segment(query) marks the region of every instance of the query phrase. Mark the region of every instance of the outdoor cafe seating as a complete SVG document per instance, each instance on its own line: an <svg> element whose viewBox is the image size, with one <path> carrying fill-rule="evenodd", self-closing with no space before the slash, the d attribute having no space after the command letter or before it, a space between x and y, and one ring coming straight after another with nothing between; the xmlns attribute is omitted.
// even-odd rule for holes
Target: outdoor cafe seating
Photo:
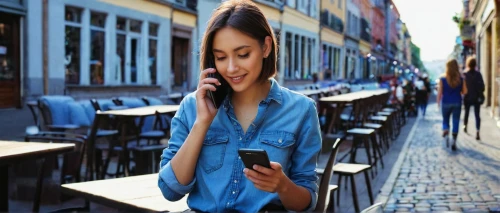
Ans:
<svg viewBox="0 0 500 213"><path fill-rule="evenodd" d="M58 97L41 97L35 106L42 118L34 122L39 125L41 131L36 134L27 135L26 141L51 141L80 140L75 156L65 155L62 166L61 183L66 194L86 198L84 209L88 209L88 201L99 203L119 209L133 209L149 211L157 211L178 210L187 206L186 199L173 203L164 200L157 188L152 186L147 189L138 189L141 193L122 198L116 194L106 194L106 188L101 184L108 183L114 185L130 181L138 184L153 180L158 170L159 156L167 144L163 140L168 139L170 119L178 108L178 105L164 105L160 98L146 97L136 98L124 97L75 101L70 97L62 96ZM318 104L318 116L323 119L321 123L323 133L322 152L329 154L326 166L317 168L319 179L319 196L316 211L334 211L341 199L340 190L347 182L348 177L351 181L351 187L355 212L361 211L356 190L358 186L354 177L363 173L370 203L374 204L371 181L379 165L383 167L383 151L388 149L392 140L403 124L401 110L386 104L390 95L387 90L366 90L344 94L327 89L311 89L298 92L315 99ZM109 172L110 161L116 161L116 171ZM160 209L153 207L161 203L168 204ZM146 202L148 196L155 197L154 201ZM363 154L367 155L361 162L358 157ZM336 173L337 184L331 184ZM103 183L94 180L106 179ZM363 153L358 153L358 149L364 149Z"/></svg>

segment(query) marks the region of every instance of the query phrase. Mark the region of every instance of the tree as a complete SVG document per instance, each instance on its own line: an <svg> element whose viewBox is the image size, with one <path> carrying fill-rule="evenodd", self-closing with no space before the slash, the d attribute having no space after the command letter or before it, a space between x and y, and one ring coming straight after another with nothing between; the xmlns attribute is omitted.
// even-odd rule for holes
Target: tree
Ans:
<svg viewBox="0 0 500 213"><path fill-rule="evenodd" d="M425 71L425 67L422 61L421 62L420 53L420 48L412 42L411 43L411 55L412 65L416 67L414 68L417 68L422 71Z"/></svg>

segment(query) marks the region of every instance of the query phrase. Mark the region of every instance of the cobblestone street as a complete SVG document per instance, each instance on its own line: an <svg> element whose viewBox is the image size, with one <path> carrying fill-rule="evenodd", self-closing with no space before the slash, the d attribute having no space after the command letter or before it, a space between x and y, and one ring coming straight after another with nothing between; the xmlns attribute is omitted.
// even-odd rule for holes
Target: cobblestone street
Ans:
<svg viewBox="0 0 500 213"><path fill-rule="evenodd" d="M456 211L476 212L500 211L500 131L495 125L495 120L485 114L486 109L482 109L482 141L475 141L475 130L470 130L468 135L461 131L457 141L458 151L454 152L447 148L441 134L441 116L435 103L428 107L427 117L418 119L416 124L408 138L396 165L381 192L377 200L386 203L385 212L403 212ZM474 116L469 117L469 126L474 124Z"/></svg>

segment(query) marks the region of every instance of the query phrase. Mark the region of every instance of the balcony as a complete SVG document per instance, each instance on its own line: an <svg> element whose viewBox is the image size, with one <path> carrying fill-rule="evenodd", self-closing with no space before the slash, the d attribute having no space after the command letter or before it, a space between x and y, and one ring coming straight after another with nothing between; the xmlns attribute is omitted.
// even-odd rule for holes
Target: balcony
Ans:
<svg viewBox="0 0 500 213"><path fill-rule="evenodd" d="M321 25L325 27L327 27L339 33L343 33L344 31L344 24L342 20L338 17L336 15L332 14L327 10L324 10L321 14L320 21Z"/></svg>
<svg viewBox="0 0 500 213"><path fill-rule="evenodd" d="M197 4L198 0L152 0L155 1L162 1L168 3L174 7L175 8L187 11L188 12L196 12L197 10Z"/></svg>
<svg viewBox="0 0 500 213"><path fill-rule="evenodd" d="M360 37L363 41L364 40L368 42L371 42L371 28L370 23L367 19L363 18L359 20L361 20L361 33Z"/></svg>

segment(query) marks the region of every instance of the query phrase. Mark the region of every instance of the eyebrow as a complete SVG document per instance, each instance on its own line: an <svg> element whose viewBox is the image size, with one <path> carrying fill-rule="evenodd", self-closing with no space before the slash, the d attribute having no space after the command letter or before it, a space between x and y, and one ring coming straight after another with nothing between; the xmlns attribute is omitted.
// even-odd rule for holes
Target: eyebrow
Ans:
<svg viewBox="0 0 500 213"><path fill-rule="evenodd" d="M240 46L232 50L235 52L245 48L251 47L247 45L242 45L244 46ZM212 49L213 52L224 52L224 51L216 49Z"/></svg>

